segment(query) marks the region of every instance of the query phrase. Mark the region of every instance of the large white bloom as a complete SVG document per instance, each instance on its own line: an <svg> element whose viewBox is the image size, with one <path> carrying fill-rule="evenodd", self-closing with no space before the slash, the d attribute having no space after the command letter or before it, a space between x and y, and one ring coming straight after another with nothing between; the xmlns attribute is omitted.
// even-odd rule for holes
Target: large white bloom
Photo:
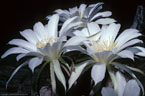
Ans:
<svg viewBox="0 0 145 96"><path fill-rule="evenodd" d="M65 78L63 74L60 65L61 67L59 60L58 60L63 51L63 42L66 38L64 36L60 36L58 32L58 29L59 15L56 14L52 16L51 17L47 25L44 26L43 24L39 22L34 25L33 30L33 32L31 29L27 29L19 33L27 40L19 39L15 39L11 40L8 44L17 46L10 49L3 54L1 58L4 58L11 54L20 54L17 56L17 60L18 60L26 56L34 56L27 61L29 67L32 71L33 72L36 67L40 65L43 61L45 61L50 64L51 81L52 81L53 92L55 92L56 87L55 83L55 74L60 82L62 83L65 89L66 89L66 83ZM26 64L24 63L18 67L11 76L9 80L8 79L8 83L19 68ZM63 25L61 31L61 32L66 31L65 29L67 26L68 25ZM68 22L67 20L66 23Z"/></svg>
<svg viewBox="0 0 145 96"><path fill-rule="evenodd" d="M91 72L91 76L95 83L95 85L99 82L100 82L104 79L106 71L106 67L107 68L111 76L111 74L113 74L110 68L112 66L110 66L116 58L128 58L134 60L134 55L145 56L145 50L143 47L135 46L138 43L142 43L142 41L136 38L142 35L138 30L134 29L127 29L123 31L120 35L118 33L120 28L120 24L117 24L113 23L109 25L104 25L99 32L90 26L89 32L91 33L95 33L97 31L98 34L91 39L90 39L86 37L85 38L81 36L79 38L81 39L74 39L77 37L72 37L65 45L65 46L72 45L79 45L83 40L83 42L87 48L87 54L85 51L85 49L76 49L80 51L91 56L93 60L93 62L96 62L96 64L94 64ZM126 71L130 72L129 69L126 70L126 66L120 65L116 65L125 68ZM76 79L81 72L80 72L76 75ZM112 75L111 77L113 77Z"/></svg>
<svg viewBox="0 0 145 96"><path fill-rule="evenodd" d="M128 58L134 60L134 55L145 56L145 49L141 47L137 46L135 46L135 44L143 42L140 40L136 38L142 35L138 30L134 29L128 29L124 30L119 36L118 33L120 28L120 24L111 23L110 25L103 28L100 34L100 38L96 41L86 41L85 44L87 48L88 55L90 55L96 63L96 64L93 65L91 73L91 76L95 83L96 84L104 79L105 74L106 72L106 68L107 68L109 73L110 73L111 78L113 79L111 67L110 65L112 64L115 59L120 58ZM126 69L125 70L130 73L131 72ZM123 65L119 67L125 68L127 67L122 67Z"/></svg>
<svg viewBox="0 0 145 96"><path fill-rule="evenodd" d="M112 68L113 66L117 66L121 68L130 74L134 78L138 78L134 75L133 74L131 70L134 68L129 68L128 66L120 64L118 64L114 62L113 61L118 58L128 58L134 60L134 55L143 56L145 56L145 49L136 45L138 43L142 43L142 41L136 38L143 35L137 30L135 29L128 29L124 30L121 34L118 34L120 28L120 24L118 24L112 23L112 24L105 26L103 26L99 35L99 39L97 36L96 42L94 38L94 40L84 40L83 42L87 48L86 50L88 55L90 55L95 63L94 64L91 71L91 76L95 83L95 85L103 80L105 76L106 70L107 69L111 78L113 82L114 83L115 83L113 77L114 79L114 76ZM84 51L86 49L77 49L86 54ZM80 73L79 71L78 75L77 73L74 74L77 74L76 77L81 74ZM144 91L143 87L140 83L140 87L141 86L143 91ZM91 31L95 31L97 30L93 30ZM140 72L142 71L137 71ZM77 43L77 40L76 41Z"/></svg>
<svg viewBox="0 0 145 96"><path fill-rule="evenodd" d="M145 56L145 55L143 55L144 51L144 48L137 46L129 47L138 43L142 43L142 41L136 38L142 35L138 30L134 29L128 29L124 30L119 36L118 33L120 28L120 24L117 24L113 23L108 26L107 26L101 30L100 34L100 38L96 41L86 41L85 43L87 47L88 54L97 62L108 64L112 62L115 58L119 58L119 57L123 58L127 58L134 59L134 54L136 55L140 55Z"/></svg>
<svg viewBox="0 0 145 96"><path fill-rule="evenodd" d="M43 53L38 50L42 48L43 48L48 44L52 46L52 44L58 40L59 38L58 39L57 27L59 19L59 16L57 15L53 15L49 21L47 25L44 26L41 22L36 23L33 28L33 30L29 29L27 29L22 32L19 33L27 40L19 39L15 39L11 40L8 44L17 46L15 47L14 47L5 52L2 56L2 58L4 58L9 55L12 54L20 54L17 56L17 60L21 59L23 57L27 54L31 52L41 53L39 54ZM35 57L31 59L29 63L29 67L33 70L32 71L35 69L31 67L35 65L39 65L43 61L42 59L44 58ZM34 65L32 61L36 61Z"/></svg>
<svg viewBox="0 0 145 96"><path fill-rule="evenodd" d="M132 79L133 80L130 80L127 82L123 75L119 72L117 72L115 77L117 84L117 88L116 92L113 88L109 87L103 87L101 92L102 94L102 96L140 96L140 89L136 81Z"/></svg>
<svg viewBox="0 0 145 96"><path fill-rule="evenodd" d="M103 12L99 12L102 8L102 4L104 3L98 3L96 4L92 4L88 6L84 4L81 4L79 8L78 7L70 8L68 12L68 10L65 10L59 9L55 11L58 15L59 13L60 19L60 20L64 22L64 21L68 20L70 21L69 26L69 28L72 28L73 26L73 30L71 32L67 32L67 35L71 36L73 35L77 35L72 33L75 31L77 31L77 33L81 34L84 34L80 32L80 33L78 32L78 30L82 30L82 29L86 31L88 30L82 28L86 28L88 27L88 23L94 22L98 24L104 25L105 24L109 24L117 21L115 21L115 20L111 18L106 18L112 15L112 12L108 11ZM48 15L48 19L50 18ZM89 32L85 33L85 34L89 34L87 33Z"/></svg>
<svg viewBox="0 0 145 96"><path fill-rule="evenodd" d="M86 23L90 22L94 20L99 24L109 24L111 22L115 22L115 20L113 19L108 18L104 19L100 19L100 17L108 17L112 15L113 14L109 11L102 12L98 12L102 9L102 4L104 3L99 3L95 4L92 4L88 6L85 4L81 4L78 9L78 7L69 8L69 10L65 10L59 9L55 10L56 13L60 15L60 20L64 22L65 21L70 18L74 17L78 17L77 18L78 21L82 21L82 22Z"/></svg>

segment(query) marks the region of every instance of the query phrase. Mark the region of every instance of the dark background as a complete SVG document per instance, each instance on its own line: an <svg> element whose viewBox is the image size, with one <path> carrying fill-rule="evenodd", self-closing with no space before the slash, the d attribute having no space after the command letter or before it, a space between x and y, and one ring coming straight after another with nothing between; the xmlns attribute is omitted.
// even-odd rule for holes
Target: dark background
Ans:
<svg viewBox="0 0 145 96"><path fill-rule="evenodd" d="M111 10L113 13L112 17L114 18L126 28L127 28L132 24L134 15L135 15L136 10L136 6L141 4L145 6L145 0L5 0L2 2L0 2L0 24L1 22L0 29L0 54L2 54L7 48L6 44L7 44L8 40L9 42L12 38L16 38L16 34L17 36L19 33L19 31L23 31L25 29L32 28L35 23L39 21L46 21L45 18L47 15L51 15L55 9L59 9L59 8L63 9L67 9L73 7L82 3L90 4L92 3L96 3L100 1L104 1L104 5L103 9L106 10Z"/></svg>
<svg viewBox="0 0 145 96"><path fill-rule="evenodd" d="M44 24L47 23L46 16L49 15L53 14L53 11L60 8L61 9L67 9L75 6L79 6L82 3L90 4L99 2L100 1L104 2L103 9L105 11L109 10L113 12L112 17L116 19L122 26L121 30L128 28L132 25L136 10L137 5L143 5L145 8L145 0L6 0L2 2L0 2L0 56L11 46L7 45L8 41L9 41L14 38L21 38L21 35L20 37L19 32L29 28L32 29L34 24L39 21L43 22ZM5 88L4 87L6 81L9 77L11 73L15 68L15 67L11 67L14 66L16 62L15 59L15 57L14 56L11 58L9 57L3 60L0 60L0 85L0 93L2 93L1 87ZM22 70L16 77L23 77L23 72L27 72L28 71ZM14 86L10 88L15 88L17 83L17 81L16 81L11 85L15 85ZM144 34L145 36L145 31L143 28L142 34ZM4 67L8 65L12 65L7 67ZM145 78L141 80L145 80ZM145 40L144 37L143 40ZM14 79L16 80L18 78Z"/></svg>

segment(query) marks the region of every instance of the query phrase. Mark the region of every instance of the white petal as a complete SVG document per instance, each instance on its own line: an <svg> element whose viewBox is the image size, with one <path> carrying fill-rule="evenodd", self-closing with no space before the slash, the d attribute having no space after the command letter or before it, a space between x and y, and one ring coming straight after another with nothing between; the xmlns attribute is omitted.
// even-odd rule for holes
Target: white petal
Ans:
<svg viewBox="0 0 145 96"><path fill-rule="evenodd" d="M50 37L58 37L58 32L57 34L58 30L58 26L59 16L56 14L52 16L51 17L48 23L48 25L44 28L46 28L47 36Z"/></svg>
<svg viewBox="0 0 145 96"><path fill-rule="evenodd" d="M55 93L56 93L56 82L55 75L53 62L50 62L50 76L51 80L52 92Z"/></svg>
<svg viewBox="0 0 145 96"><path fill-rule="evenodd" d="M77 36L88 37L89 35L88 29L87 28L83 28L81 31L77 30L74 32L72 33Z"/></svg>
<svg viewBox="0 0 145 96"><path fill-rule="evenodd" d="M16 59L18 61L27 55L25 54L21 54L17 56Z"/></svg>
<svg viewBox="0 0 145 96"><path fill-rule="evenodd" d="M89 12L88 16L90 17L92 15L94 11L97 11L102 9L102 4L104 3L100 2L102 3L98 3L92 6L90 7L92 7Z"/></svg>
<svg viewBox="0 0 145 96"><path fill-rule="evenodd" d="M129 80L125 87L124 93L123 96L141 96L139 95L140 91L140 88L135 80Z"/></svg>
<svg viewBox="0 0 145 96"><path fill-rule="evenodd" d="M73 14L77 12L78 10L77 5L76 7L70 8L69 7L70 14Z"/></svg>
<svg viewBox="0 0 145 96"><path fill-rule="evenodd" d="M73 37L66 42L64 46L66 47L67 46L79 45L84 41L87 39L85 37L75 36Z"/></svg>
<svg viewBox="0 0 145 96"><path fill-rule="evenodd" d="M22 32L19 33L25 38L25 39L34 44L36 44L37 40L36 36L32 30L31 29L27 29Z"/></svg>
<svg viewBox="0 0 145 96"><path fill-rule="evenodd" d="M116 46L120 47L121 46L130 40L134 38L136 38L142 35L143 34L139 33L139 31L135 29L127 29L123 31L116 40L115 42L118 44Z"/></svg>
<svg viewBox="0 0 145 96"><path fill-rule="evenodd" d="M67 41L67 37L66 36L63 36L59 37L57 41L64 42L62 41Z"/></svg>
<svg viewBox="0 0 145 96"><path fill-rule="evenodd" d="M136 55L145 57L145 48L137 46L138 47L134 47L140 50L141 52L136 53Z"/></svg>
<svg viewBox="0 0 145 96"><path fill-rule="evenodd" d="M81 4L79 8L79 9L81 13L81 15L83 15L85 11L86 7L86 4Z"/></svg>
<svg viewBox="0 0 145 96"><path fill-rule="evenodd" d="M111 18L103 18L105 19L100 19L96 21L94 21L98 24L110 24L116 22L116 20Z"/></svg>
<svg viewBox="0 0 145 96"><path fill-rule="evenodd" d="M103 87L101 91L102 96L117 96L116 92L112 89L114 88L107 87Z"/></svg>
<svg viewBox="0 0 145 96"><path fill-rule="evenodd" d="M108 25L102 25L101 30L101 31L105 31L108 27Z"/></svg>
<svg viewBox="0 0 145 96"><path fill-rule="evenodd" d="M113 24L110 24L107 28L107 29L102 31L101 40L102 41L103 41L107 42L107 40L109 44L112 40L114 42L115 39L119 31L121 25L119 24L111 23Z"/></svg>
<svg viewBox="0 0 145 96"><path fill-rule="evenodd" d="M36 57L34 58L33 58L30 60L28 65L29 67L32 71L33 73L34 71L34 69L42 63L43 59L38 59L40 58Z"/></svg>
<svg viewBox="0 0 145 96"><path fill-rule="evenodd" d="M9 83L14 76L20 69L21 68L29 63L27 62L29 61L25 61L25 62L21 64L15 69L6 83L6 90L7 88Z"/></svg>
<svg viewBox="0 0 145 96"><path fill-rule="evenodd" d="M76 16L74 17L73 17L65 21L61 28L59 32L59 33L61 37L64 33L65 35L65 33L69 28L68 27L70 23L71 23L79 17Z"/></svg>
<svg viewBox="0 0 145 96"><path fill-rule="evenodd" d="M63 85L65 90L66 90L66 81L61 69L60 64L58 60L53 60L54 70L55 73L58 79Z"/></svg>
<svg viewBox="0 0 145 96"><path fill-rule="evenodd" d="M45 19L49 20L51 16L52 15L49 15L45 17L47 18ZM59 13L58 12L58 14L59 14Z"/></svg>
<svg viewBox="0 0 145 96"><path fill-rule="evenodd" d="M138 43L142 43L142 40L136 39L132 39L134 40L131 40L126 43L119 48L119 50L121 50L128 47Z"/></svg>
<svg viewBox="0 0 145 96"><path fill-rule="evenodd" d="M88 63L89 62L84 62L84 63L80 65L75 67L75 69L72 73L70 77L68 82L69 84L69 90L71 88L74 83L79 77L81 74L81 73L85 67Z"/></svg>
<svg viewBox="0 0 145 96"><path fill-rule="evenodd" d="M118 71L116 74L116 77L117 89L118 96L123 96L124 88L125 90L126 81L123 75Z"/></svg>
<svg viewBox="0 0 145 96"><path fill-rule="evenodd" d="M89 34L90 36L95 34L99 32L100 30L100 28L98 24L94 22L89 23L87 24L89 32Z"/></svg>
<svg viewBox="0 0 145 96"><path fill-rule="evenodd" d="M55 10L55 13L59 15L60 18L59 19L60 21L65 22L69 17L70 19L70 12L67 10L66 10L59 9ZM52 16L49 16L49 20L51 17ZM48 18L48 17L47 16L47 18Z"/></svg>
<svg viewBox="0 0 145 96"><path fill-rule="evenodd" d="M64 47L62 51L64 52L62 53L66 53L72 51L80 51L82 53L87 54L86 50L81 47L77 45L75 46L68 46Z"/></svg>
<svg viewBox="0 0 145 96"><path fill-rule="evenodd" d="M60 58L59 57L62 51L63 46L62 42L58 42L54 43L52 47L53 53L56 58Z"/></svg>
<svg viewBox="0 0 145 96"><path fill-rule="evenodd" d="M91 21L97 18L98 17L108 17L112 15L112 12L110 11L106 11L104 12L100 12L98 13L94 16L93 17L91 20Z"/></svg>
<svg viewBox="0 0 145 96"><path fill-rule="evenodd" d="M106 65L104 64L95 64L92 69L91 72L91 76L95 83L95 85L103 80L105 76L106 70Z"/></svg>
<svg viewBox="0 0 145 96"><path fill-rule="evenodd" d="M95 4L92 4L88 5L88 7L95 7L97 5ZM100 3L100 2L99 1L99 3ZM102 4L102 3L101 2L101 4Z"/></svg>
<svg viewBox="0 0 145 96"><path fill-rule="evenodd" d="M74 29L80 28L78 27L83 23L80 21L81 22L77 21L79 22L74 22L73 24L73 22L68 25L64 31L63 29L64 32L62 33L65 33L60 36L64 36L62 35L66 36L70 36L71 37L75 35L73 33Z"/></svg>
<svg viewBox="0 0 145 96"><path fill-rule="evenodd" d="M79 36L84 36L84 34L81 34L83 33L79 30L77 30L73 32L74 35Z"/></svg>
<svg viewBox="0 0 145 96"><path fill-rule="evenodd" d="M39 48L39 50L44 56L48 56L49 58L54 59L55 58L55 54L56 48L54 50L52 47L48 42L47 45L43 48Z"/></svg>
<svg viewBox="0 0 145 96"><path fill-rule="evenodd" d="M43 38L44 40L44 38L46 35L45 28L41 22L36 23L33 27L33 29L36 35L40 42Z"/></svg>
<svg viewBox="0 0 145 96"><path fill-rule="evenodd" d="M7 44L15 45L21 47L22 47L31 51L36 51L36 49L37 49L35 45L24 40L20 39L14 39L8 42L10 43Z"/></svg>
<svg viewBox="0 0 145 96"><path fill-rule="evenodd" d="M118 55L122 58L128 58L134 60L134 56L133 52L132 52L128 50L124 50L118 53Z"/></svg>
<svg viewBox="0 0 145 96"><path fill-rule="evenodd" d="M58 55L56 54L57 48L55 46L55 48L51 46L50 47L48 50L48 55L46 56L48 56L52 59L56 59Z"/></svg>
<svg viewBox="0 0 145 96"><path fill-rule="evenodd" d="M94 35L88 37L88 40L92 41L96 41L99 40L99 39L101 35L99 31L98 33L97 33Z"/></svg>
<svg viewBox="0 0 145 96"><path fill-rule="evenodd" d="M91 54L91 50L90 52L88 52L93 59L98 62L103 63L109 63L113 61L113 60L117 58L117 55L112 53L111 51L95 52L94 53L92 52ZM89 51L89 50L88 49L88 51Z"/></svg>
<svg viewBox="0 0 145 96"><path fill-rule="evenodd" d="M61 14L67 14L68 16L69 12L66 10L58 9L54 11L56 12L56 13L60 15Z"/></svg>
<svg viewBox="0 0 145 96"><path fill-rule="evenodd" d="M89 18L90 13L91 15L90 10L95 7L96 7L97 4L93 4L89 5L85 10L84 15L85 18ZM98 6L100 4L99 2ZM102 4L102 3L101 2L101 4Z"/></svg>
<svg viewBox="0 0 145 96"><path fill-rule="evenodd" d="M19 47L15 47L13 48L12 48L6 51L1 57L2 58L4 58L8 56L8 55L15 54L24 53L28 53L29 51Z"/></svg>
<svg viewBox="0 0 145 96"><path fill-rule="evenodd" d="M33 56L37 57L42 58L45 56L37 52L30 52L25 55L26 56ZM38 50L40 51L39 48Z"/></svg>
<svg viewBox="0 0 145 96"><path fill-rule="evenodd" d="M136 45L135 47L130 47L125 49L131 51L132 53L136 55L138 53L142 51L137 48L136 49Z"/></svg>

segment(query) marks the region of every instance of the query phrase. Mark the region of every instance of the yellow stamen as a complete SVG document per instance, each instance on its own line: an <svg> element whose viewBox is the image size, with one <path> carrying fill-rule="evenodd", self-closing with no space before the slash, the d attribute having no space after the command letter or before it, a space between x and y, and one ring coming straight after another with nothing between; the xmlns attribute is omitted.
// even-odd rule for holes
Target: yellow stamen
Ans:
<svg viewBox="0 0 145 96"><path fill-rule="evenodd" d="M56 37L51 37L48 41L48 43L52 46L54 42L55 42L59 39Z"/></svg>
<svg viewBox="0 0 145 96"><path fill-rule="evenodd" d="M55 42L59 39L56 37L50 37L52 38L47 39L49 38L46 38L40 41L37 41L36 46L39 48L44 48L48 42L51 46L52 46L54 42Z"/></svg>
<svg viewBox="0 0 145 96"><path fill-rule="evenodd" d="M106 41L101 42L97 41L96 43L94 40L93 45L94 47L97 52L107 51L111 51L117 44L118 43L114 43L111 41L109 41L109 45L108 43L107 45L108 41L104 42Z"/></svg>
<svg viewBox="0 0 145 96"><path fill-rule="evenodd" d="M39 48L44 48L45 46L45 44L39 41L36 43L36 46Z"/></svg>

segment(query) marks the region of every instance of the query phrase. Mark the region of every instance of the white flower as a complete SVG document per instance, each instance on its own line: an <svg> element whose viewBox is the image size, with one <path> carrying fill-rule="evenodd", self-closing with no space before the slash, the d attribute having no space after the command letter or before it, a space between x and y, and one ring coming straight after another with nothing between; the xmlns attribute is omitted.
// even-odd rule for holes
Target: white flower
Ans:
<svg viewBox="0 0 145 96"><path fill-rule="evenodd" d="M82 53L90 55L92 58L93 59L92 62L95 62L92 68L91 72L91 76L95 83L95 85L103 80L105 76L106 70L107 69L111 78L113 83L115 84L114 79L113 81L114 76L112 68L114 66L118 66L114 68L116 68L119 67L130 74L133 78L138 78L133 76L135 76L131 70L136 71L142 73L140 70L133 68L131 68L125 65L121 64L115 64L117 63L113 61L116 59L121 58L128 58L134 60L134 55L143 56L145 56L145 48L137 46L135 45L143 42L140 40L136 38L143 35L137 30L135 29L128 29L124 30L119 36L118 33L120 28L120 24L111 23L113 24L102 26L102 27L98 35L94 36L95 37L91 40L86 37L85 36L80 38L81 39L76 39L76 37L71 37L74 39L70 39L65 45L65 46L72 45L79 45L80 43L80 41L84 43L87 48L86 52L85 53L85 49L77 48L75 49L81 51ZM89 32L94 33L97 31L92 29L94 28L89 27L93 30L89 30ZM76 77L77 79L79 74L80 76L80 70L79 73L75 73L77 74L75 78L76 81ZM140 85L142 88L143 91L144 89L140 82ZM87 65L88 64L84 65L87 66ZM82 68L81 71L83 70ZM70 86L72 85L71 83ZM85 37L85 39L83 38Z"/></svg>
<svg viewBox="0 0 145 96"><path fill-rule="evenodd" d="M108 64L112 62L113 59L115 59L113 55L117 55L117 58L121 57L122 58L127 58L134 59L134 54L137 55L143 54L144 52L143 53L144 48L137 46L129 47L138 43L142 43L142 41L136 38L142 35L138 30L134 29L128 29L124 30L119 36L118 33L120 28L120 24L117 24L113 23L111 24L105 28L102 29L100 33L100 38L96 41L86 41L85 43L87 47L88 54L97 62ZM105 57L103 58L98 58L100 57ZM112 58L109 56L113 56ZM140 53L140 54L137 53L141 52Z"/></svg>
<svg viewBox="0 0 145 96"><path fill-rule="evenodd" d="M55 10L56 13L60 15L60 20L64 22L65 21L70 18L75 17L75 16L79 18L76 20L81 21L85 23L95 20L98 24L109 24L111 21L111 23L116 21L113 19L108 18L104 19L100 19L100 17L108 17L112 15L113 14L109 11L101 12L99 12L102 8L103 3L99 3L95 4L92 4L88 6L85 4L81 4L78 9L78 7L69 8L69 10L65 10L59 9Z"/></svg>
<svg viewBox="0 0 145 96"><path fill-rule="evenodd" d="M32 71L33 72L35 68L41 64L44 60L46 63L50 63L50 70L52 85L53 92L55 92L56 88L55 74L58 79L63 85L66 91L66 83L65 78L62 72L60 65L59 58L61 55L63 51L63 41L66 40L65 36L60 36L60 34L58 34L58 29L59 15L56 14L52 16L51 17L47 25L44 26L43 24L39 22L34 25L33 31L30 29L25 30L22 32L19 33L27 40L19 39L14 39L9 42L10 45L14 45L17 46L10 49L3 54L1 58L5 58L7 56L11 54L20 54L17 56L17 60L18 60L26 56L33 56L33 58L30 58L27 62L29 67ZM9 82L12 78L15 73L24 65L26 65L26 63L24 63L18 67L17 68L13 73L8 81ZM66 31L68 30L64 29L68 26L64 24L60 30L61 32ZM67 24L67 21L66 22Z"/></svg>
<svg viewBox="0 0 145 96"><path fill-rule="evenodd" d="M58 15L59 13L60 19L60 20L64 22L64 21L68 20L70 21L69 24L69 28L72 28L73 30L69 32L67 32L67 35L71 36L74 35L73 32L76 31L78 32L76 33L81 34L85 35L84 34L80 32L80 33L77 31L79 30L85 28L87 28L88 27L88 23L94 22L98 24L104 25L109 24L117 21L113 20L115 19L110 18L106 18L104 17L108 17L112 15L112 12L108 11L103 12L99 12L102 8L102 4L104 3L99 3L90 5L87 7L87 5L83 4L81 4L79 8L75 7L74 8L70 8L69 11L65 10L63 10L59 9L55 11ZM48 19L50 18L48 15ZM85 33L88 34L88 33L89 32ZM85 30L87 29L83 29Z"/></svg>
<svg viewBox="0 0 145 96"><path fill-rule="evenodd" d="M112 64L115 59L120 58L128 58L134 60L134 55L145 56L144 51L145 53L145 49L141 47L137 46L132 46L138 43L141 43L142 41L138 39L135 39L140 36L141 36L141 32L140 34L139 31L135 29L128 29L124 30L119 36L118 33L120 28L120 24L117 24L113 23L103 28L100 33L100 38L96 41L85 41L85 44L87 48L88 55L90 55L96 63L97 64L94 64L92 69L91 72L91 76L95 83L96 84L104 79L104 78L106 71L106 66L108 70L112 75L112 73L110 67L111 67L110 65Z"/></svg>
<svg viewBox="0 0 145 96"><path fill-rule="evenodd" d="M109 87L103 87L101 92L102 94L102 96L140 96L140 89L137 83L134 79L130 80L127 82L126 81L126 80L123 75L119 72L117 72L116 75L117 87L117 89L116 92L113 88Z"/></svg>
<svg viewBox="0 0 145 96"><path fill-rule="evenodd" d="M25 56L29 53L32 52L40 53L38 49L40 48L44 48L48 42L51 46L54 42L56 42L58 38L57 33L58 35L57 30L57 25L59 20L59 16L57 15L53 15L46 26L45 26L40 22L36 23L33 28L34 31L30 30L32 29L27 29L22 32L19 33L27 40L19 39L15 39L11 40L8 44L17 46L15 47L14 47L5 52L1 57L1 58L5 58L7 56L11 54L20 54L17 56L17 60L18 60ZM35 65L37 65L41 64L43 60L42 59L44 58L34 57L36 58L32 58L29 63L29 67L33 70L32 71L34 70L34 66L32 61L35 61Z"/></svg>

